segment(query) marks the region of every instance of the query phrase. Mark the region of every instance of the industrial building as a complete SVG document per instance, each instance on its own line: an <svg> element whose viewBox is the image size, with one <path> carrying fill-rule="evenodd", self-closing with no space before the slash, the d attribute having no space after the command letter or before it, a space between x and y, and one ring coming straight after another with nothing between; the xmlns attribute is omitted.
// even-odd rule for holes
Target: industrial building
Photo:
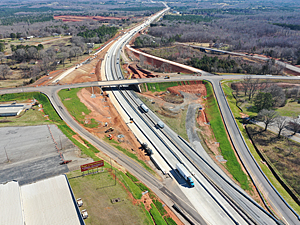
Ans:
<svg viewBox="0 0 300 225"><path fill-rule="evenodd" d="M24 108L26 106L23 104L1 104L0 107L0 117L16 116L20 114Z"/></svg>
<svg viewBox="0 0 300 225"><path fill-rule="evenodd" d="M49 225L57 224L64 225L83 225L85 224L81 215L75 198L66 176L64 175L60 175L55 177L50 178L33 183L22 186L19 186L18 181L11 181L4 184L0 184L0 224L19 225Z"/></svg>

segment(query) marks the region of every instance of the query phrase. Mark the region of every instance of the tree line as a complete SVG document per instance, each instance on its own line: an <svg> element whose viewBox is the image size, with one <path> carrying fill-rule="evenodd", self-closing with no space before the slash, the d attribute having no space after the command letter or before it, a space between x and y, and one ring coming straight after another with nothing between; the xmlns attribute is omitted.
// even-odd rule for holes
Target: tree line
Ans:
<svg viewBox="0 0 300 225"><path fill-rule="evenodd" d="M300 63L300 38L299 40L300 31L290 28L295 28L300 26L300 15L299 10L289 11L279 10L273 9L264 13L259 10L252 12L255 14L247 15L219 14L209 15L207 11L203 12L199 9L202 16L214 18L211 22L193 22L189 20L182 20L186 14L182 16L166 16L162 26L162 21L156 22L157 26L152 26L147 34L157 37L168 38L177 34L180 36L179 42L218 43L228 44L227 50L247 52L250 53L263 54L286 61L291 62L295 64ZM279 24L288 24L280 27ZM167 18L173 18L168 21Z"/></svg>
<svg viewBox="0 0 300 225"><path fill-rule="evenodd" d="M259 121L263 122L265 126L264 130L267 130L268 126L273 125L278 128L278 139L282 132L287 126L293 131L293 135L300 131L300 120L297 115L290 118L284 116L280 116L276 109L285 105L288 98L292 97L296 99L300 102L300 87L286 88L285 90L281 87L273 83L263 82L259 79L246 76L241 82L237 83L232 83L231 88L236 91L236 95L238 97L240 90L247 99L248 103L252 102L253 105L252 110L258 112L256 119ZM244 101L237 97L237 105L243 103Z"/></svg>

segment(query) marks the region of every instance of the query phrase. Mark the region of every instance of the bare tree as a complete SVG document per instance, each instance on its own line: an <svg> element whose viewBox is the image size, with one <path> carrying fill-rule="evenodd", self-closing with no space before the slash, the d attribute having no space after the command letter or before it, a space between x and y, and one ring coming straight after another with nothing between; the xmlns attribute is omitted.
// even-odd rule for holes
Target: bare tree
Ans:
<svg viewBox="0 0 300 225"><path fill-rule="evenodd" d="M29 59L33 59L37 60L38 56L38 52L36 48L34 47L30 47L29 49L28 47L27 54L27 55Z"/></svg>
<svg viewBox="0 0 300 225"><path fill-rule="evenodd" d="M68 57L68 53L66 52L61 52L59 56L58 56L61 61L61 62L65 68L65 61Z"/></svg>
<svg viewBox="0 0 300 225"><path fill-rule="evenodd" d="M30 77L34 77L38 76L40 72L40 68L37 66L32 66L29 71L29 73Z"/></svg>
<svg viewBox="0 0 300 225"><path fill-rule="evenodd" d="M242 89L244 92L244 94L246 97L248 93L248 96L249 102L253 96L258 89L260 84L260 80L259 79L255 79L250 76L245 76L242 82L241 81Z"/></svg>
<svg viewBox="0 0 300 225"><path fill-rule="evenodd" d="M264 131L266 131L268 126L269 125L273 123L274 123L276 117L277 118L279 116L277 112L273 110L262 109L258 114L257 116L258 120L264 123L265 124L265 128Z"/></svg>
<svg viewBox="0 0 300 225"><path fill-rule="evenodd" d="M265 92L270 93L272 95L274 106L279 107L284 105L286 98L285 94L283 89L277 85L272 85L268 87L265 90Z"/></svg>
<svg viewBox="0 0 300 225"><path fill-rule="evenodd" d="M5 57L4 53L2 52L0 52L0 60L2 65L3 60Z"/></svg>
<svg viewBox="0 0 300 225"><path fill-rule="evenodd" d="M280 117L275 118L275 121L274 122L278 129L278 136L276 137L280 138L281 133L283 129L284 129L286 124L287 124L287 118L283 116L278 116Z"/></svg>
<svg viewBox="0 0 300 225"><path fill-rule="evenodd" d="M20 62L24 61L25 59L26 61L26 53L25 49L18 49L14 52L13 57L14 59Z"/></svg>
<svg viewBox="0 0 300 225"><path fill-rule="evenodd" d="M5 65L0 65L0 75L4 78L2 79L6 79L6 78L11 72L11 70L9 66Z"/></svg>
<svg viewBox="0 0 300 225"><path fill-rule="evenodd" d="M77 46L73 47L72 48L72 49L74 53L74 57L77 57L77 61L78 60L78 56L83 53L82 52L82 51L80 47L75 47Z"/></svg>
<svg viewBox="0 0 300 225"><path fill-rule="evenodd" d="M300 119L297 117L293 117L293 119L289 122L289 126L292 130L294 133L291 135L295 135L299 130L300 132Z"/></svg>
<svg viewBox="0 0 300 225"><path fill-rule="evenodd" d="M261 84L260 83L260 79L254 79L250 77L249 87L249 91L248 100L250 101L258 89Z"/></svg>
<svg viewBox="0 0 300 225"><path fill-rule="evenodd" d="M74 49L71 48L68 53L68 57L70 61L71 64L72 61L72 57L74 57L76 53L75 54Z"/></svg>

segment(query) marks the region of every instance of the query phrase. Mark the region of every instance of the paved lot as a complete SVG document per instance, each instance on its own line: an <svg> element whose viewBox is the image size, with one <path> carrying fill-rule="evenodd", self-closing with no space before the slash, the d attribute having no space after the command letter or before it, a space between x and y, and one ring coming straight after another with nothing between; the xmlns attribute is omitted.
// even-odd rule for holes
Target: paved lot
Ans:
<svg viewBox="0 0 300 225"><path fill-rule="evenodd" d="M92 160L79 157L80 151L55 125L42 125L38 126L18 127L8 127L0 128L0 183L2 183L13 180L18 180L21 186L35 181L40 180L56 175L65 173L69 171L69 168L74 169L79 169L79 165L90 162ZM66 160L72 159L74 161L67 165L60 165L61 159L60 152Z"/></svg>

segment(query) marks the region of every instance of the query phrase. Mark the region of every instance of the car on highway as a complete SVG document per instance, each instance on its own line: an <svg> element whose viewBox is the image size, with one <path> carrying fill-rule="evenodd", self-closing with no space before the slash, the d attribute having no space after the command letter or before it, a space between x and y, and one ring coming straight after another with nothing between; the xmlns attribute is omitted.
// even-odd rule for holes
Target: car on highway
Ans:
<svg viewBox="0 0 300 225"><path fill-rule="evenodd" d="M164 123L161 121L160 120L157 124L158 127L162 129L164 128Z"/></svg>

